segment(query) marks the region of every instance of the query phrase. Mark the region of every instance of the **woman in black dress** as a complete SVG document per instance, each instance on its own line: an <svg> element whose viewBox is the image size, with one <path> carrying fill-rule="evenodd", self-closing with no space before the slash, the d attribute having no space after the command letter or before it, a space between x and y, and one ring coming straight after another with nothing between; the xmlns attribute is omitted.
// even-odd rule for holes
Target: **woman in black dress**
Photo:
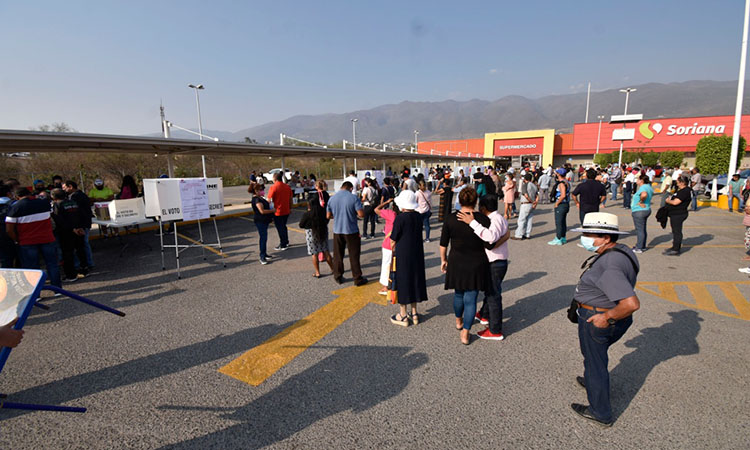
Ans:
<svg viewBox="0 0 750 450"><path fill-rule="evenodd" d="M489 264L484 248L491 248L494 244L485 243L474 232L470 226L458 220L455 213L447 217L443 226L440 242L441 270L446 274L445 289L455 289L454 308L456 320L456 328L461 331L461 342L467 345L470 341L470 331L476 312L476 302L479 291L486 291L489 287ZM470 185L459 192L459 203L463 212L473 212L477 201L477 193ZM473 217L478 223L487 228L490 226L490 219L482 214L477 214ZM449 244L451 248L449 256L448 249Z"/></svg>
<svg viewBox="0 0 750 450"><path fill-rule="evenodd" d="M399 314L393 315L390 320L397 325L408 326L410 321L414 326L420 322L416 307L418 302L427 301L424 254L422 236L422 229L423 221L421 215L414 210L418 207L415 193L409 190L403 190L394 201L401 211L395 218L390 238L392 242L393 254L396 262L395 283L397 298L400 308ZM411 312L407 315L406 305L411 306Z"/></svg>
<svg viewBox="0 0 750 450"><path fill-rule="evenodd" d="M683 236L682 232L683 224L688 216L688 206L690 205L692 192L690 186L690 179L686 176L681 175L677 180L678 191L671 197L665 201L668 205L668 214L673 236L673 241L672 248L671 248L662 253L670 256L679 256L681 252L681 247Z"/></svg>

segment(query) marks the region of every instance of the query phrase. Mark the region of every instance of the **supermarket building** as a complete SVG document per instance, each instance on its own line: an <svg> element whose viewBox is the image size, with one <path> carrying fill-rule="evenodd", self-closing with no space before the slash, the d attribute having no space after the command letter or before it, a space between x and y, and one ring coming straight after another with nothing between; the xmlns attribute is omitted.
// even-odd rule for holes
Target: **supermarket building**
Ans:
<svg viewBox="0 0 750 450"><path fill-rule="evenodd" d="M595 122L575 124L572 133L556 134L555 129L544 129L508 132L487 132L483 138L418 142L418 153L453 156L499 157L504 164L517 166L527 162L536 162L546 166L550 164L557 166L565 163L590 165L596 153L619 152L620 141L612 141L613 131L623 127L622 123ZM623 151L652 151L657 152L676 151L685 152L684 165L693 166L695 161L695 147L701 138L708 135L732 135L735 116L710 116L702 117L645 119L640 121L626 124L626 128L634 129L634 139L623 142ZM743 115L740 135L750 138L750 115ZM750 166L750 158L745 157L740 167Z"/></svg>

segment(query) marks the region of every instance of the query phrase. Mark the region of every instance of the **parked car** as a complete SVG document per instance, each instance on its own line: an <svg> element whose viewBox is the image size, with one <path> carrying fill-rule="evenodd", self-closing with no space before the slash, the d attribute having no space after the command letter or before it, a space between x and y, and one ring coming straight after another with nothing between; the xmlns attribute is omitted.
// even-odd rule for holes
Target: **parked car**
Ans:
<svg viewBox="0 0 750 450"><path fill-rule="evenodd" d="M274 174L281 172L283 170L280 168L274 168L276 169L272 169L266 173L263 174L263 178L265 179L266 183L273 183L273 178ZM291 180L291 177L293 173L290 169L284 169L285 173L284 174L285 181L287 181Z"/></svg>

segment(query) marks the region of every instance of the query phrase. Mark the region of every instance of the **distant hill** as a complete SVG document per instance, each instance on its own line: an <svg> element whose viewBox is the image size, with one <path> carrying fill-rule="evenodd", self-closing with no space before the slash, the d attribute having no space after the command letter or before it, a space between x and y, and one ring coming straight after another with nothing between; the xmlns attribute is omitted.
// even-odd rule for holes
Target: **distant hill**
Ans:
<svg viewBox="0 0 750 450"><path fill-rule="evenodd" d="M302 115L241 130L234 133L215 131L205 133L227 140L242 141L246 136L259 142L271 141L278 142L280 133L311 141L334 142L351 138L351 117L358 118L357 132L358 142L413 142L413 130L420 130L419 141L455 138L478 138L489 132L513 131L542 128L553 128L561 132L571 131L574 123L584 122L586 98L585 93L547 96L535 99L512 95L493 101L482 100L427 102L404 102L340 114ZM689 81L677 83L652 83L634 86L638 90L630 96L629 113L643 113L645 118L729 115L734 113L736 93L736 81ZM593 123L598 115L622 114L624 107L624 95L617 89L591 93L589 121ZM743 105L743 114L750 113L750 93L746 93ZM180 134L175 132L175 137L188 137Z"/></svg>

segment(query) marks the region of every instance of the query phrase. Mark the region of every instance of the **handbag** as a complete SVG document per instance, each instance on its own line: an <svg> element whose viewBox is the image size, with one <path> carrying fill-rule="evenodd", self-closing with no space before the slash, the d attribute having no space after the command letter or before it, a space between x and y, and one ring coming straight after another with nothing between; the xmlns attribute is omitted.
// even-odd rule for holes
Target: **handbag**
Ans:
<svg viewBox="0 0 750 450"><path fill-rule="evenodd" d="M579 323L578 322L578 317L577 313L578 303L574 298L571 302L570 306L567 311L567 316L570 321L571 322L575 324Z"/></svg>
<svg viewBox="0 0 750 450"><path fill-rule="evenodd" d="M306 211L302 216L299 223L299 227L303 229L311 229L312 227L312 214L310 211Z"/></svg>

